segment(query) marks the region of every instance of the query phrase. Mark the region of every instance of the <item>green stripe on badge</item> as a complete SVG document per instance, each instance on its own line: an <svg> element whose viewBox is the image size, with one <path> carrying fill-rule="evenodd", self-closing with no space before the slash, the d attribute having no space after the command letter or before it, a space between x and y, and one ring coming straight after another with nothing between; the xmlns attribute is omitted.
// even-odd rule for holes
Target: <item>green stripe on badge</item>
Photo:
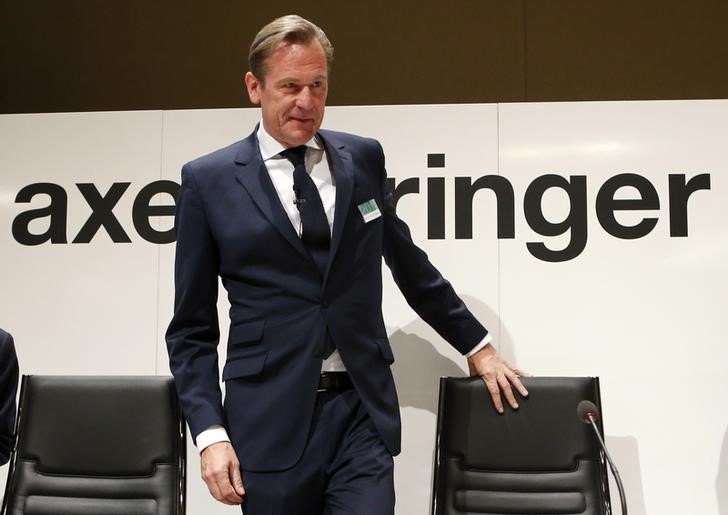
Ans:
<svg viewBox="0 0 728 515"><path fill-rule="evenodd" d="M377 205L374 199L368 201L358 205L358 208L363 217L365 217L369 214L378 211Z"/></svg>

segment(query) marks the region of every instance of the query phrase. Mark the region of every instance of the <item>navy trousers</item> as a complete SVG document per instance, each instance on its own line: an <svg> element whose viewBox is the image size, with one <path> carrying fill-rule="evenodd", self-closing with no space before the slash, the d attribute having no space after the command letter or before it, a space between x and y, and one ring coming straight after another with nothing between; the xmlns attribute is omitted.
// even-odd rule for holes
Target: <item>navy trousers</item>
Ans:
<svg viewBox="0 0 728 515"><path fill-rule="evenodd" d="M303 456L295 466L288 470L262 473L242 471L246 494L242 506L244 515L394 515L393 458L387 450L354 389L341 392L320 392L317 400L311 432Z"/></svg>

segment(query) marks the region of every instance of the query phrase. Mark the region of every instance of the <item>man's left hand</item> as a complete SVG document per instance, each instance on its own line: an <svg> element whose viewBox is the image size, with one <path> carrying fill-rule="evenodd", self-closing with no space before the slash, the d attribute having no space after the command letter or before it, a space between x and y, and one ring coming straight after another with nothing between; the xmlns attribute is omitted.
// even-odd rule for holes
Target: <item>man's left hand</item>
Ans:
<svg viewBox="0 0 728 515"><path fill-rule="evenodd" d="M499 413L503 413L504 409L501 394L502 393L509 405L514 409L518 409L519 406L513 391L513 387L524 397L528 397L528 392L521 382L519 378L528 375L522 371L513 367L503 359L493 346L489 343L473 355L467 359L471 377L477 375L483 379L490 394L496 409Z"/></svg>

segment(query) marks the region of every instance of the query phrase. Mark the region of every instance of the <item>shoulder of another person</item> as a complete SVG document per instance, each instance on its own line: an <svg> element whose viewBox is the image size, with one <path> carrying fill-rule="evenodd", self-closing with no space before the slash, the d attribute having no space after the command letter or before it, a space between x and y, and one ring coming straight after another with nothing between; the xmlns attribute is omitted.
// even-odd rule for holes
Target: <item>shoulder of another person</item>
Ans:
<svg viewBox="0 0 728 515"><path fill-rule="evenodd" d="M16 359L15 354L15 349L14 342L12 336L8 333L1 329L0 330L0 368L3 368L10 363L14 363Z"/></svg>

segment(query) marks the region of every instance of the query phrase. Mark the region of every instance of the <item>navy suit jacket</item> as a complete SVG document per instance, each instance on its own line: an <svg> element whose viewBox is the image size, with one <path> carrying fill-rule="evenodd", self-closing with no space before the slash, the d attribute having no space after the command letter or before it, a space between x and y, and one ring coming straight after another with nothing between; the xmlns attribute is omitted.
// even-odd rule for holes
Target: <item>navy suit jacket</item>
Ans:
<svg viewBox="0 0 728 515"><path fill-rule="evenodd" d="M16 412L16 397L19 375L17 358L12 337L0 328L0 465L5 464L9 459L13 443L13 436Z"/></svg>
<svg viewBox="0 0 728 515"><path fill-rule="evenodd" d="M400 289L416 312L462 353L466 353L488 334L412 240L407 225L396 216L392 195L384 189L386 176L383 151L377 141L323 129L320 134L337 188L328 268L323 279L285 213L260 154L255 132L246 139L184 165L176 215L177 246L175 276L175 312L167 332L170 366L193 436L214 424L226 426L244 471L282 470L295 464L303 450L313 415L322 358L316 354L327 329L371 418L392 455L400 451L400 423L398 402L390 366L394 359L382 316L382 256ZM219 336L217 313L218 276L227 291L231 307L226 363L222 372L226 392L223 404L219 381L217 347ZM374 199L382 215L366 224L357 206Z"/></svg>

